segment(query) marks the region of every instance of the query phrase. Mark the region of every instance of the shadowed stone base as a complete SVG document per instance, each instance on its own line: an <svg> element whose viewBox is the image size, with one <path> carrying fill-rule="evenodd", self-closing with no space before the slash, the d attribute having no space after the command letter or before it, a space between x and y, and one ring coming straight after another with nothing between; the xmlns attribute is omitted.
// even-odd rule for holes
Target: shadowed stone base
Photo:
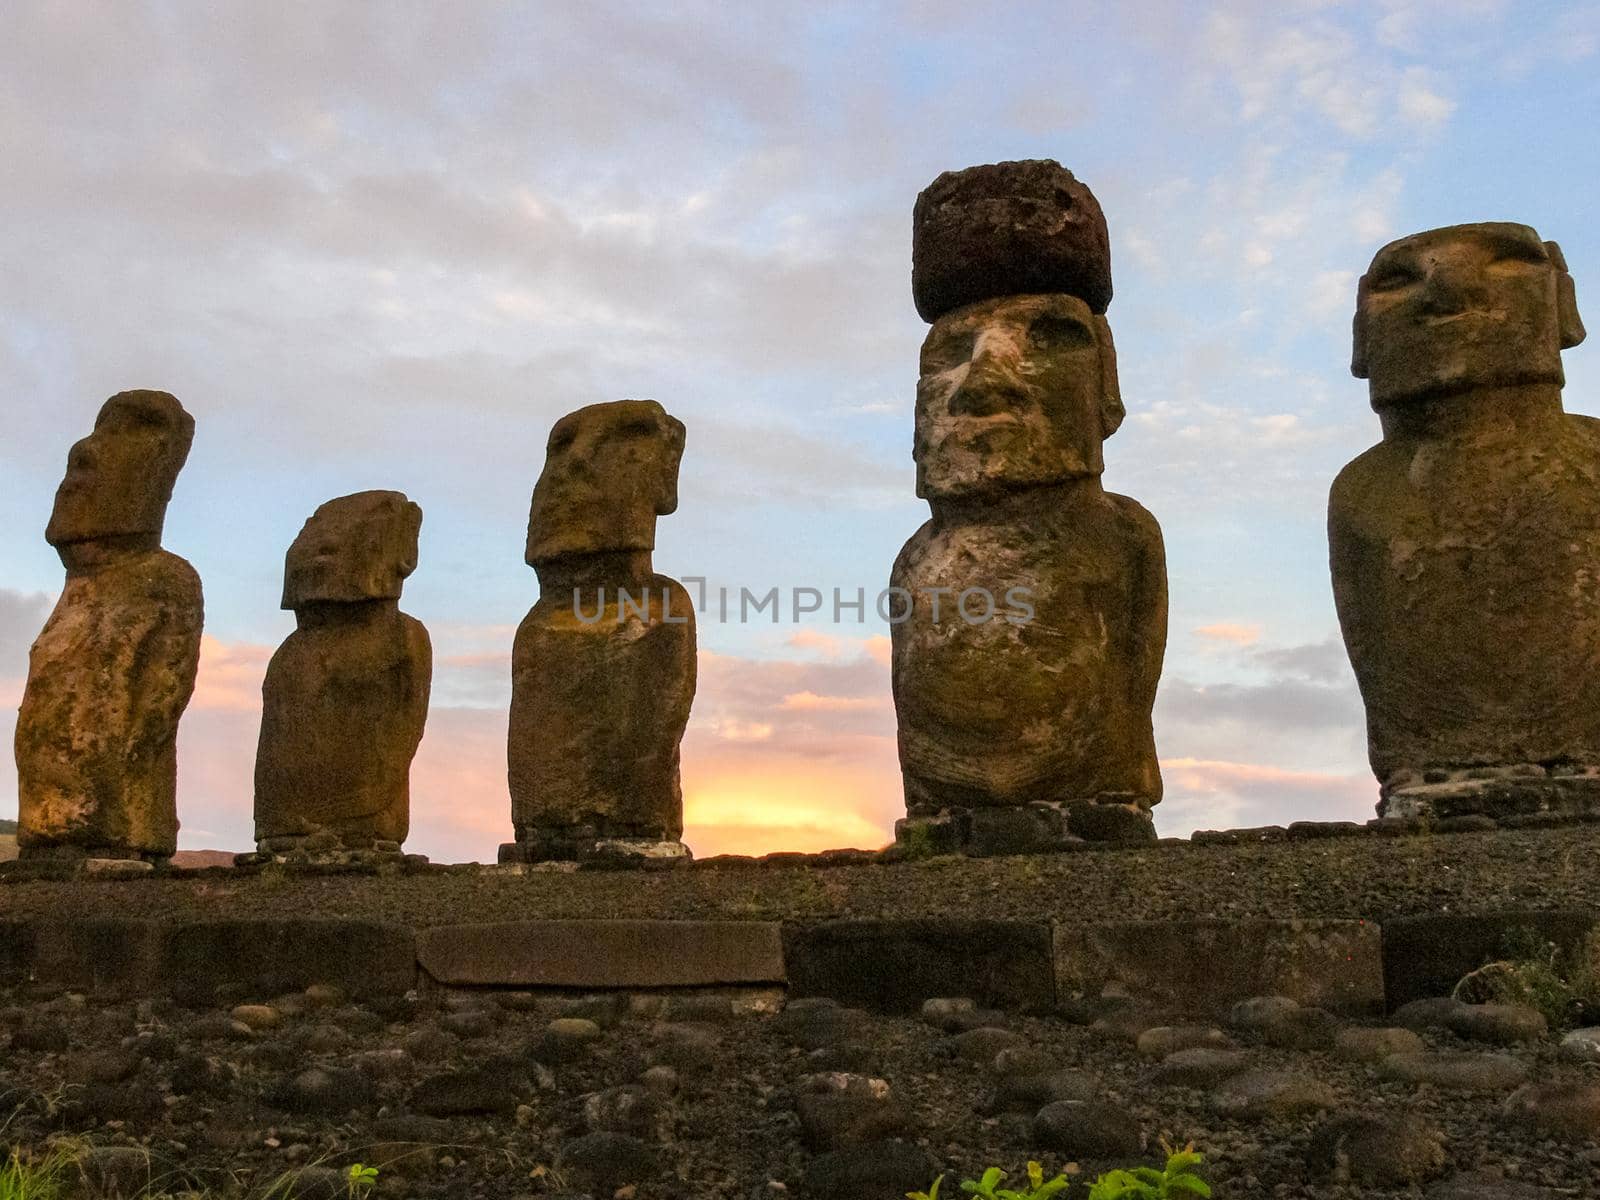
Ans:
<svg viewBox="0 0 1600 1200"><path fill-rule="evenodd" d="M910 855L963 854L978 856L1064 852L1099 844L1137 844L1157 840L1150 813L1136 804L1113 804L1041 802L1027 805L971 808L917 806L895 824L896 843Z"/></svg>
<svg viewBox="0 0 1600 1200"><path fill-rule="evenodd" d="M1382 818L1415 818L1435 821L1480 815L1496 820L1540 814L1575 817L1600 812L1600 766L1569 764L1549 768L1536 764L1518 764L1510 766L1398 773L1384 782L1377 811Z"/></svg>
<svg viewBox="0 0 1600 1200"><path fill-rule="evenodd" d="M273 864L295 866L381 866L387 864L419 865L427 862L425 856L403 853L400 843L389 840L375 839L362 844L350 845L329 830L306 836L279 836L258 840L258 852L236 855L235 866L247 867Z"/></svg>
<svg viewBox="0 0 1600 1200"><path fill-rule="evenodd" d="M550 862L609 863L620 866L677 864L688 865L692 858L691 852L681 841L666 839L601 837L592 827L579 826L559 829L523 829L519 841L501 844L497 861L502 864L530 864Z"/></svg>

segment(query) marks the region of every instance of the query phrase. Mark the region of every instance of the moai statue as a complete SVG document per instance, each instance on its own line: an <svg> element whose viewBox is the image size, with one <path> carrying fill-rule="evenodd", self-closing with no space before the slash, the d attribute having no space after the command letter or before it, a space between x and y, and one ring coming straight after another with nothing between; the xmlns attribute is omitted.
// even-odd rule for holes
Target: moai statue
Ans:
<svg viewBox="0 0 1600 1200"><path fill-rule="evenodd" d="M902 845L980 854L1048 850L1073 841L1149 840L1155 836L1149 813L1162 794L1150 718L1166 642L1165 557L1157 521L1137 502L1102 489L1102 443L1123 419L1111 332L1104 313L1111 297L1108 235L1101 210L1090 190L1054 161L1022 161L944 173L917 198L913 218L913 289L919 313L933 325L923 343L915 412L916 493L929 502L932 518L906 543L894 565L885 605L892 628L892 679L908 817L896 824Z"/></svg>
<svg viewBox="0 0 1600 1200"><path fill-rule="evenodd" d="M417 565L422 509L397 491L367 491L332 500L318 507L287 551L282 607L294 610L297 627L274 654L263 682L263 712L255 769L255 824L259 853L290 861L399 855L409 829L409 770L424 730L431 683L431 644L423 624L398 609L403 583Z"/></svg>
<svg viewBox="0 0 1600 1200"><path fill-rule="evenodd" d="M16 725L15 748L19 779L19 845L22 858L109 858L163 861L176 850L176 733L196 678L203 617L202 586L190 563L160 548L165 511L194 436L194 418L167 392L138 390L115 394L102 406L92 433L73 447L45 534L66 567L64 591L31 651L29 674Z"/></svg>
<svg viewBox="0 0 1600 1200"><path fill-rule="evenodd" d="M1562 411L1563 351L1584 339L1572 281L1559 248L1519 223L1483 223L1447 227L1403 238L1381 249L1358 287L1352 373L1367 380L1383 439L1345 467L1332 486L1328 519L1332 583L1343 634L1366 707L1370 761L1380 784L1380 815L1436 817L1580 811L1600 805L1600 593L1600 422Z"/></svg>
<svg viewBox="0 0 1600 1200"><path fill-rule="evenodd" d="M501 846L501 861L583 860L595 857L683 858L679 747L693 699L696 673L694 608L683 586L652 570L656 517L674 512L685 427L654 401L626 400L592 405L563 416L550 431L546 462L533 494L525 557L540 579L540 599L518 629L513 650L508 772L516 843Z"/></svg>

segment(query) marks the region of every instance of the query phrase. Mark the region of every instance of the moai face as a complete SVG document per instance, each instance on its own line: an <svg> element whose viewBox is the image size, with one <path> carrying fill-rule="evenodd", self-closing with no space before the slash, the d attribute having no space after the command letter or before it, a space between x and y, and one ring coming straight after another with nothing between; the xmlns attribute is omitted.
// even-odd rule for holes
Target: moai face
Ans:
<svg viewBox="0 0 1600 1200"><path fill-rule="evenodd" d="M71 447L64 479L58 489L46 533L47 542L58 548L105 538L143 535L158 544L174 483L189 453L195 422L172 395L157 391L129 391L112 396L101 408L92 433Z"/></svg>
<svg viewBox="0 0 1600 1200"><path fill-rule="evenodd" d="M400 598L403 580L416 568L422 511L398 491L368 491L332 500L318 507L287 551L282 608L291 609L319 602L345 603Z"/></svg>
<svg viewBox="0 0 1600 1200"><path fill-rule="evenodd" d="M1115 354L1108 324L1083 301L1068 294L1028 294L981 301L947 313L934 323L922 346L915 418L914 452L918 496L931 499L986 495L1098 475L1103 471L1102 441L1119 427L1124 413L1117 382Z"/></svg>
<svg viewBox="0 0 1600 1200"><path fill-rule="evenodd" d="M1353 374L1369 380L1372 407L1425 400L1475 388L1564 383L1560 350L1578 344L1584 336L1572 282L1558 245L1540 240L1533 228L1513 223L1483 223L1447 227L1403 238L1381 249L1360 282L1354 328Z"/></svg>
<svg viewBox="0 0 1600 1200"><path fill-rule="evenodd" d="M546 461L533 493L526 552L530 566L568 557L611 552L649 551L654 548L656 517L676 511L678 470L685 440L684 426L654 401L627 400L588 406L562 417L551 430Z"/></svg>

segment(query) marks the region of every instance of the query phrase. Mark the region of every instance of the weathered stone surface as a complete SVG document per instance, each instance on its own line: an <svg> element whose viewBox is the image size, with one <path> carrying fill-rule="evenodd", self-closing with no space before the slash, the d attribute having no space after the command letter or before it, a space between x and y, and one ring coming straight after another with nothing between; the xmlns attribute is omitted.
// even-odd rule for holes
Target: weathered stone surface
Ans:
<svg viewBox="0 0 1600 1200"><path fill-rule="evenodd" d="M176 736L179 721L193 691L203 616L200 580L190 565L159 546L166 507L193 438L194 420L171 394L133 390L112 396L101 409L93 433L73 446L45 535L68 572L61 596L31 651L29 675L15 730L19 812L18 843L22 857L166 858L176 850Z"/></svg>
<svg viewBox="0 0 1600 1200"><path fill-rule="evenodd" d="M1144 1135L1137 1120L1125 1109L1109 1102L1092 1100L1061 1100L1046 1105L1036 1114L1032 1128L1032 1139L1038 1145L1070 1158L1108 1159L1125 1158L1139 1153L1144 1143Z"/></svg>
<svg viewBox="0 0 1600 1200"><path fill-rule="evenodd" d="M1300 1004L1346 1013L1378 1012L1383 1006L1382 937L1377 925L1356 921L1203 920L1187 922L1121 922L1081 927L1057 926L1054 937L1058 996L1100 995L1108 988L1143 1002L1181 1012L1212 1014L1248 997L1276 994Z"/></svg>
<svg viewBox="0 0 1600 1200"><path fill-rule="evenodd" d="M1104 215L1091 190L1052 160L1021 160L944 172L918 196L913 211L913 294L918 313L930 323L955 308L993 297L1027 293L1065 293L1083 299L1095 313L1104 313L1112 297L1109 238Z"/></svg>
<svg viewBox="0 0 1600 1200"><path fill-rule="evenodd" d="M1540 1012L1526 1005L1512 1004L1465 1004L1447 1018L1447 1027L1462 1037L1501 1045L1510 1045L1520 1042L1538 1040L1548 1033L1548 1021Z"/></svg>
<svg viewBox="0 0 1600 1200"><path fill-rule="evenodd" d="M955 918L839 920L807 925L787 924L783 927L784 956L791 996L825 996L878 1011L916 1013L927 998L958 993L980 1005L1042 1012L1052 1007L1055 998L1050 927L1043 923Z"/></svg>
<svg viewBox="0 0 1600 1200"><path fill-rule="evenodd" d="M1506 1099L1505 1110L1507 1116L1530 1125L1542 1134L1590 1143L1600 1137L1600 1084L1569 1079L1525 1085Z"/></svg>
<svg viewBox="0 0 1600 1200"><path fill-rule="evenodd" d="M1307 1153L1308 1165L1314 1175L1338 1183L1350 1183L1386 1188L1401 1188L1423 1182L1441 1173L1446 1159L1443 1137L1420 1117L1409 1113L1375 1115L1345 1114L1326 1121L1315 1130Z"/></svg>
<svg viewBox="0 0 1600 1200"><path fill-rule="evenodd" d="M1158 1026L1145 1030L1137 1039L1136 1048L1141 1055L1150 1058L1163 1059L1182 1050L1204 1047L1218 1049L1231 1047L1233 1043L1221 1030L1201 1025L1183 1026Z"/></svg>
<svg viewBox="0 0 1600 1200"><path fill-rule="evenodd" d="M1560 1045L1561 1056L1571 1061L1589 1064L1600 1063L1600 1027L1592 1026L1571 1031L1562 1038Z"/></svg>
<svg viewBox="0 0 1600 1200"><path fill-rule="evenodd" d="M797 1086L795 1098L802 1144L813 1150L835 1150L847 1145L879 1141L908 1131L910 1122L906 1112L884 1080L840 1072L826 1072L805 1077Z"/></svg>
<svg viewBox="0 0 1600 1200"><path fill-rule="evenodd" d="M1225 1116L1249 1120L1279 1117L1332 1108L1337 1101L1333 1090L1319 1079L1289 1071L1251 1070L1227 1078L1212 1089L1211 1100L1216 1111Z"/></svg>
<svg viewBox="0 0 1600 1200"><path fill-rule="evenodd" d="M782 938L777 923L625 920L556 920L431 927L417 932L418 964L437 982L453 986L570 987L604 988L738 985L783 982L785 974Z"/></svg>
<svg viewBox="0 0 1600 1200"><path fill-rule="evenodd" d="M912 1190L924 1190L939 1173L938 1163L927 1150L912 1143L894 1140L848 1147L816 1156L806 1166L800 1193L810 1200L879 1200L883 1197L901 1195Z"/></svg>
<svg viewBox="0 0 1600 1200"><path fill-rule="evenodd" d="M431 680L431 645L423 625L397 608L403 582L415 568L422 510L398 492L368 491L332 500L318 508L290 547L286 559L283 607L295 610L298 627L272 657L263 685L263 712L255 771L256 839L263 852L277 851L285 840L333 835L329 848L370 849L377 843L400 845L409 831L409 767L424 730Z"/></svg>
<svg viewBox="0 0 1600 1200"><path fill-rule="evenodd" d="M1524 225L1485 223L1447 227L1403 238L1379 250L1358 291L1352 372L1367 381L1383 426L1383 441L1346 466L1333 485L1329 509L1330 558L1338 615L1367 710L1370 761L1382 787L1382 814L1439 816L1594 808L1597 786L1580 772L1600 766L1600 679L1572 666L1600 655L1600 594L1588 582L1600 545L1600 506L1592 483L1600 466L1600 422L1562 411L1562 352L1584 338L1561 250Z"/></svg>
<svg viewBox="0 0 1600 1200"><path fill-rule="evenodd" d="M1414 1084L1428 1084L1440 1089L1463 1091L1508 1091L1522 1083L1528 1076L1528 1067L1518 1059L1503 1054L1467 1052L1395 1053L1381 1061L1378 1070L1391 1078Z"/></svg>
<svg viewBox="0 0 1600 1200"><path fill-rule="evenodd" d="M1504 956L1509 945L1552 943L1561 955L1570 955L1582 946L1597 923L1594 913L1580 910L1552 910L1487 914L1437 915L1392 918L1383 923L1383 968L1389 1007L1398 1008L1414 1001L1448 996L1459 980L1488 961Z"/></svg>
<svg viewBox="0 0 1600 1200"><path fill-rule="evenodd" d="M1334 1050L1341 1057L1356 1062L1376 1062L1395 1054L1423 1052L1425 1047L1420 1037L1410 1029L1389 1027L1372 1028L1355 1027L1341 1030L1335 1037Z"/></svg>
<svg viewBox="0 0 1600 1200"><path fill-rule="evenodd" d="M530 860L588 857L603 843L677 843L683 829L678 749L692 702L695 680L694 604L680 584L651 570L656 516L675 512L684 427L652 400L591 405L565 416L554 425L530 512L526 561L538 571L541 597L517 631L512 660L513 688L507 756L513 822L522 856Z"/></svg>
<svg viewBox="0 0 1600 1200"><path fill-rule="evenodd" d="M1197 1047L1172 1052L1147 1077L1153 1086L1211 1087L1246 1070L1250 1063L1250 1056L1243 1051L1203 1047Z"/></svg>

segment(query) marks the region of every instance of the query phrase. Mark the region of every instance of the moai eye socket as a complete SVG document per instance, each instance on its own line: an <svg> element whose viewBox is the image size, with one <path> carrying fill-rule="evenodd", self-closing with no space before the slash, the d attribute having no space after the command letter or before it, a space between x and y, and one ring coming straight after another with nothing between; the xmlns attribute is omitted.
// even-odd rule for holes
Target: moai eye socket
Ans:
<svg viewBox="0 0 1600 1200"><path fill-rule="evenodd" d="M925 375L941 373L953 369L970 361L976 345L976 331L968 328L956 328L931 335L924 344L921 354L920 371Z"/></svg>
<svg viewBox="0 0 1600 1200"><path fill-rule="evenodd" d="M1093 345L1094 337L1091 331L1079 321L1059 316L1041 316L1031 323L1028 333L1028 343L1031 350L1046 351L1085 348Z"/></svg>
<svg viewBox="0 0 1600 1200"><path fill-rule="evenodd" d="M1421 278L1420 271L1411 263L1396 260L1382 264L1368 274L1366 283L1368 292L1385 292L1399 290L1419 282Z"/></svg>

